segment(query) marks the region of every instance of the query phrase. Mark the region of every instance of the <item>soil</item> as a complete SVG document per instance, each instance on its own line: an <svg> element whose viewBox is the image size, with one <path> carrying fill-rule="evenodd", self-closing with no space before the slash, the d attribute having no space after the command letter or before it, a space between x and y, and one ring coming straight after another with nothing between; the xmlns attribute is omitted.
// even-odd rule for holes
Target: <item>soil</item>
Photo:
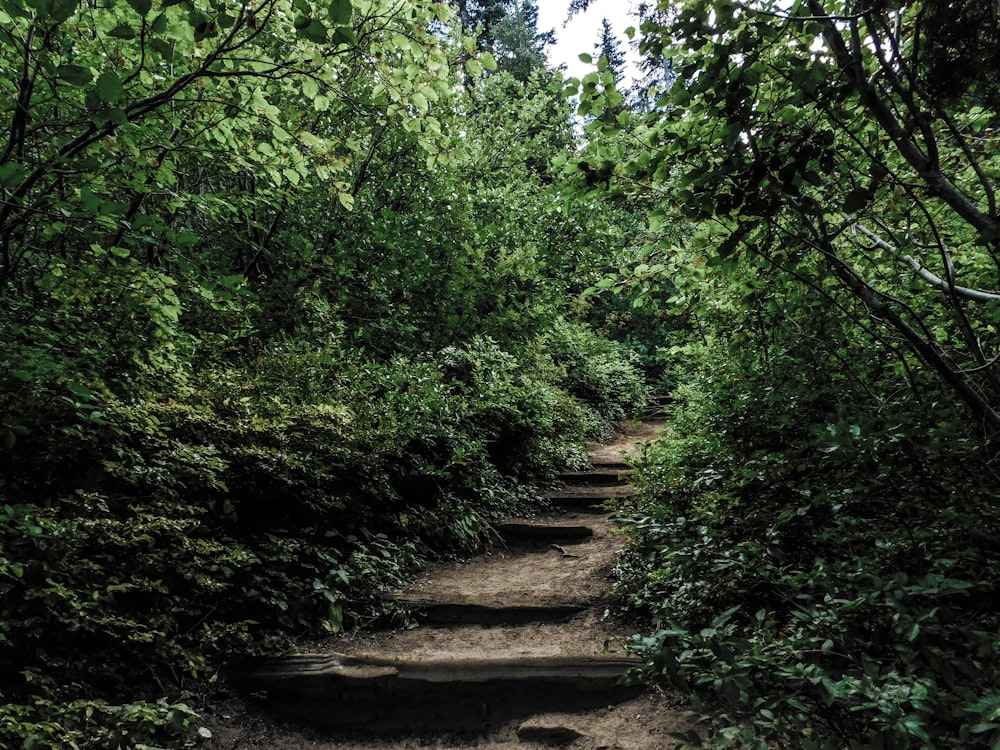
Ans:
<svg viewBox="0 0 1000 750"><path fill-rule="evenodd" d="M631 631L613 617L607 604L612 568L624 541L605 515L554 512L540 519L562 524L587 524L595 530L591 538L550 544L516 544L467 561L430 566L404 594L407 600L448 601L474 601L479 604L553 605L583 603L585 608L567 621L485 626L480 625L422 626L407 630L375 632L366 631L301 644L302 650L315 654L343 654L415 661L442 657L471 660L508 657L625 655L621 636ZM574 750L660 750L671 745L670 732L688 732L692 727L681 714L677 697L649 691L622 703L579 712L536 715L493 726L477 734L394 735L373 737L347 736L285 723L222 686L209 705L199 706L203 725L212 735L198 746L213 749L334 750L405 750L424 747L489 750L570 747ZM661 421L626 424L612 443L588 446L594 464L624 462L664 427Z"/></svg>

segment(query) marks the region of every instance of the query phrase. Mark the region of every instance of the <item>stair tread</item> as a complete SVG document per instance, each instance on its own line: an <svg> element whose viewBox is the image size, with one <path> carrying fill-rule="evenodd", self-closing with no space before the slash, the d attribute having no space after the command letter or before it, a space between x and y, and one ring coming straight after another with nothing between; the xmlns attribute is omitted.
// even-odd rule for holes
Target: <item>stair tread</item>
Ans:
<svg viewBox="0 0 1000 750"><path fill-rule="evenodd" d="M564 601L560 602L546 601L517 600L501 603L458 597L453 598L405 596L397 600L415 610L415 617L422 622L441 625L454 624L475 624L484 625L517 624L566 621L593 605L595 601Z"/></svg>
<svg viewBox="0 0 1000 750"><path fill-rule="evenodd" d="M635 494L635 485L627 484L623 485L579 485L547 490L542 495L548 499L581 498L607 499L629 497Z"/></svg>
<svg viewBox="0 0 1000 750"><path fill-rule="evenodd" d="M323 639L305 646L309 651L345 654L359 658L436 659L446 657L458 660L486 656L532 657L563 656L593 657L624 654L625 642L616 638L626 627L602 608L591 607L574 616L571 621L486 625L476 624L455 624L448 627L422 627L358 632L334 639Z"/></svg>
<svg viewBox="0 0 1000 750"><path fill-rule="evenodd" d="M578 541L589 538L595 533L592 526L584 524L574 524L532 520L518 521L513 520L496 525L496 530L501 536L509 541L514 539L537 540L559 540Z"/></svg>
<svg viewBox="0 0 1000 750"><path fill-rule="evenodd" d="M348 656L344 654L329 653L325 654L305 654L260 658L239 666L235 672L243 678L274 680L325 676L353 680L372 680L395 678L429 682L482 682L494 680L561 678L572 679L580 678L617 679L629 668L639 663L637 658L625 656L521 656L486 658L453 658L445 656L436 658L410 659Z"/></svg>
<svg viewBox="0 0 1000 750"><path fill-rule="evenodd" d="M628 700L641 692L641 688L621 685L621 678L638 661L624 657L580 657L576 656L414 660L373 658L361 659L332 654L261 658L236 665L229 671L233 681L265 699L269 709L314 725L367 733L434 730L477 731L542 712L597 709Z"/></svg>

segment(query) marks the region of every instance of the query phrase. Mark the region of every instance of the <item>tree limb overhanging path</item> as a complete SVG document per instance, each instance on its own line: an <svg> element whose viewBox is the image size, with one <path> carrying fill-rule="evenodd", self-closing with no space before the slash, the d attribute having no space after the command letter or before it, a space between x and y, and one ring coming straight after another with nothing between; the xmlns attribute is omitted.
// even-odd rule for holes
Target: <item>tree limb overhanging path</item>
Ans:
<svg viewBox="0 0 1000 750"><path fill-rule="evenodd" d="M534 519L512 519L496 528L504 543L498 549L468 561L432 566L397 598L411 607L419 626L410 630L356 634L338 639L314 653L258 660L234 669L233 681L260 703L267 714L290 721L303 748L415 748L431 737L438 747L527 748L557 745L581 749L651 750L664 747L669 732L690 728L664 698L622 683L621 677L636 663L615 640L623 631L609 620L608 599L611 572L624 540L611 526L607 502L630 496L628 455L663 429L663 422L651 420L625 426L623 435L611 444L590 446L592 469L563 474L559 488L545 493L554 510ZM248 747L246 735L222 722L213 728L215 747ZM282 747L273 735L260 740L271 747Z"/></svg>

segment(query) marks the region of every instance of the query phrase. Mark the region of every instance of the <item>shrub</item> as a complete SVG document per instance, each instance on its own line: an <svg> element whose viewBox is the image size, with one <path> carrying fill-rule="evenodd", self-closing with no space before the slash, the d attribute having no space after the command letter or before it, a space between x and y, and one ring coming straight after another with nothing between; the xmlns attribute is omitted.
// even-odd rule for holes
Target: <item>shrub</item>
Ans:
<svg viewBox="0 0 1000 750"><path fill-rule="evenodd" d="M288 649L291 634L334 632L357 623L403 617L384 593L401 585L427 557L465 553L482 548L496 519L526 510L535 497L523 479L549 475L574 455L573 445L583 440L584 408L563 391L543 350L513 355L485 337L420 358L376 361L331 341L321 345L290 337L273 340L245 362L211 361L140 399L96 384L74 384L76 401L52 398L51 389L17 389L13 394L32 427L6 448L0 512L0 688L9 704L0 720L0 740L31 736L34 746L105 747L120 735L148 743L189 729L190 716L182 706L185 691L235 655ZM137 702L119 705L122 694Z"/></svg>
<svg viewBox="0 0 1000 750"><path fill-rule="evenodd" d="M731 364L717 361L679 389L673 430L648 455L640 477L644 501L629 523L636 545L620 565L619 593L632 609L652 620L649 634L635 637L634 648L645 660L636 678L668 684L691 696L693 714L711 725L712 747L893 748L994 748L999 741L1000 602L993 579L999 557L995 475L989 467L989 454L942 409L917 414L905 399L886 403L880 413L855 406L864 398L844 388L839 403L830 402L821 380L811 392L746 377L721 377Z"/></svg>
<svg viewBox="0 0 1000 750"><path fill-rule="evenodd" d="M562 320L546 336L544 342L546 352L558 370L558 382L566 392L589 407L588 432L593 439L607 438L614 423L636 415L646 404L648 389L638 365L638 356L622 344L600 337L586 326Z"/></svg>

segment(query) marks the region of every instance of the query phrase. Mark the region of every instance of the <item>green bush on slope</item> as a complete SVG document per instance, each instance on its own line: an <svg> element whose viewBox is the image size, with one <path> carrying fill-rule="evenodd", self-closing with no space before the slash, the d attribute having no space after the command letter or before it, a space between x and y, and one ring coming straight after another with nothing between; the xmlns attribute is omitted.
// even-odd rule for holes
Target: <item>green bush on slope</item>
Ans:
<svg viewBox="0 0 1000 750"><path fill-rule="evenodd" d="M544 475L574 456L573 442L583 439L590 409L609 410L607 402L586 407L568 395L543 347L529 356L507 353L485 338L422 358L374 362L333 344L316 348L290 339L274 343L243 366L207 368L168 396L129 401L102 393L99 419L82 423L67 403L46 399L35 405L33 424L65 424L67 429L34 429L8 449L0 521L0 624L0 677L7 704L0 719L0 739L37 746L110 746L123 737L154 739L185 731L193 715L179 700L194 679L210 677L226 658L282 648L295 633L333 631L375 618L401 617L383 597L428 556L475 550L489 537L490 523L531 503L531 493L518 479ZM61 468L47 457L68 456Z"/></svg>
<svg viewBox="0 0 1000 750"><path fill-rule="evenodd" d="M996 483L989 457L944 408L919 412L906 400L889 401L879 413L863 407L864 396L816 377L808 394L794 380L762 382L719 357L678 390L671 433L649 452L642 471L643 505L630 521L636 544L621 566L619 592L632 609L653 620L654 629L633 643L645 660L640 678L669 685L691 696L693 714L708 723L712 747L891 748L994 748L1000 740L1000 605L994 580L1000 557Z"/></svg>

